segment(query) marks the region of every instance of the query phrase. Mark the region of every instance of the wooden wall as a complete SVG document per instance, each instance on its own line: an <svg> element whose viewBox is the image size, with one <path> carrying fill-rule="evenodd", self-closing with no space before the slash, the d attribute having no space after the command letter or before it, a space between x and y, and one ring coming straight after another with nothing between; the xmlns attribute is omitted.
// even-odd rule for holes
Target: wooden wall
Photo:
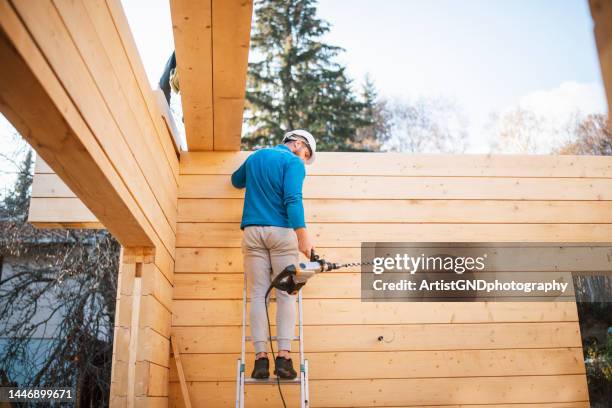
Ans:
<svg viewBox="0 0 612 408"><path fill-rule="evenodd" d="M358 269L327 273L312 279L304 289L305 346L311 369L311 402L313 407L386 406L420 406L589 407L576 303L361 303ZM532 241L569 242L610 241L612 227L612 159L604 157L551 156L419 155L339 153L321 153L305 180L304 195L307 222L317 248L327 259L348 261L360 258L360 241ZM241 216L243 192L231 187L230 174L249 153L196 152L181 155L172 332L177 338L193 405L201 407L232 406L234 398L236 360L240 351L241 293L243 282L239 221ZM276 386L247 387L247 406L280 406ZM170 381L170 406L183 406L176 371L171 362ZM284 386L287 401L297 401L298 387ZM247 360L247 373L252 372L252 352Z"/></svg>
<svg viewBox="0 0 612 408"><path fill-rule="evenodd" d="M38 163L32 212L44 226L66 225L71 217L83 220L82 227L97 227L101 223L123 244L121 276L122 285L118 295L111 393L111 406L167 405L167 380L169 373L169 340L176 229L179 160L173 142L147 78L119 0L0 0L0 101L0 110L45 161ZM55 210L54 222L48 218L51 208ZM69 214L70 208L78 208L79 214Z"/></svg>
<svg viewBox="0 0 612 408"><path fill-rule="evenodd" d="M39 228L91 228L95 229L104 228L104 226L82 201L40 156L36 158L28 218L28 222Z"/></svg>

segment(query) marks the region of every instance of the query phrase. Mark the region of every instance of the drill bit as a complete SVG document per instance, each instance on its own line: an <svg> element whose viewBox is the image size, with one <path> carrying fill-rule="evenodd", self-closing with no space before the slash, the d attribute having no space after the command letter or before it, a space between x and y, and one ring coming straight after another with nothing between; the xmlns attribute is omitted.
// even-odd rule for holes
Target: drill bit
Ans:
<svg viewBox="0 0 612 408"><path fill-rule="evenodd" d="M358 266L373 265L373 261L368 261L364 262L355 262L342 264L338 264L337 267L337 268L341 268Z"/></svg>

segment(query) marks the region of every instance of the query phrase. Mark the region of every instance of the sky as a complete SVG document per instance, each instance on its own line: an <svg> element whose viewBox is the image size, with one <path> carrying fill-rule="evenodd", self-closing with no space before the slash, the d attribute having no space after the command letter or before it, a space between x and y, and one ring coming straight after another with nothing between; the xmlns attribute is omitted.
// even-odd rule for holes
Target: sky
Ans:
<svg viewBox="0 0 612 408"><path fill-rule="evenodd" d="M587 0L380 0L320 0L317 15L331 24L331 29L323 40L346 49L339 57L357 89L369 73L382 97L408 100L422 96L441 96L454 100L469 120L469 153L488 153L488 140L483 128L491 112L502 112L521 106L552 117L565 117L578 108L584 113L598 112L605 113L607 109ZM168 0L121 0L151 83L155 88L166 61L173 49L172 27ZM10 124L4 120L0 124L2 151L10 150Z"/></svg>
<svg viewBox="0 0 612 408"><path fill-rule="evenodd" d="M374 8L372 0L321 0L318 5L318 16L331 24L331 30L323 39L346 50L339 56L357 90L367 74L374 80L380 96L391 99L409 100L422 96L441 96L454 101L467 118L469 126L469 153L488 153L489 141L483 128L492 112L500 113L520 106L550 117L563 118L575 111L605 113L607 108L587 0L380 0ZM164 0L122 0L123 4L152 84L156 84L168 56L173 48L169 2Z"/></svg>
<svg viewBox="0 0 612 408"><path fill-rule="evenodd" d="M481 128L492 111L500 112L516 106L528 107L544 114L564 115L576 108L586 111L603 113L607 111L589 8L587 0L440 0L426 1L388 0L377 2L376 8L367 0L332 0L320 2L319 14L333 25L327 40L346 49L342 58L352 78L361 81L366 73L370 73L382 95L401 98L419 95L441 95L454 99L465 112L470 122L471 151L485 152Z"/></svg>

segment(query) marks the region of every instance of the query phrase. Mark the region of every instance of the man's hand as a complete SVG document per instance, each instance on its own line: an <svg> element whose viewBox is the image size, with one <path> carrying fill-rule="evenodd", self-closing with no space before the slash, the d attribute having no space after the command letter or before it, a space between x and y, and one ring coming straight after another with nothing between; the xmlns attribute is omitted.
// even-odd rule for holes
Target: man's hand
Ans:
<svg viewBox="0 0 612 408"><path fill-rule="evenodd" d="M306 228L299 228L295 230L298 240L298 245L299 251L305 255L310 260L311 251L315 248L311 241Z"/></svg>

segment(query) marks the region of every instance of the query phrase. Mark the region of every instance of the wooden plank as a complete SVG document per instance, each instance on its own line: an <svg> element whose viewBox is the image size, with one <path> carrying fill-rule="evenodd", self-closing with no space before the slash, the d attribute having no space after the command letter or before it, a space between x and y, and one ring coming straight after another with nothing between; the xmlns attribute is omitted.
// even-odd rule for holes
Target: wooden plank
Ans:
<svg viewBox="0 0 612 408"><path fill-rule="evenodd" d="M174 280L174 260L170 253L167 252L164 247L160 245L156 248L154 258L154 262L161 272L168 280L172 285Z"/></svg>
<svg viewBox="0 0 612 408"><path fill-rule="evenodd" d="M304 182L303 195L305 199L436 199L505 200L612 200L612 179L595 178L516 178L484 177L480 178L468 177L395 177L373 176L307 176ZM180 175L179 198L243 198L245 189L237 189L232 186L230 177L222 175Z"/></svg>
<svg viewBox="0 0 612 408"><path fill-rule="evenodd" d="M316 407L415 406L471 404L544 403L587 401L588 397L586 379L585 375L561 375L555 376L480 377L415 379L377 379L344 381L340 380L318 380L310 382L311 406ZM229 406L234 402L235 380L226 382L193 382L189 383L190 395L194 396L194 406ZM279 404L280 399L275 383L268 386L250 387L246 397L245 406L270 406ZM283 391L288 407L296 407L299 401L299 387L285 387ZM178 391L178 383L171 383L171 406L180 406Z"/></svg>
<svg viewBox="0 0 612 408"><path fill-rule="evenodd" d="M97 137L97 141L108 156L145 213L151 224L168 251L174 252L174 233L156 199L151 187L147 182L126 141L99 91L70 35L57 11L49 2L23 1L14 4L21 18L28 27L53 70L61 80L63 88L68 92L89 127ZM45 155L40 155L62 176ZM100 218L104 222L96 211L92 211Z"/></svg>
<svg viewBox="0 0 612 408"><path fill-rule="evenodd" d="M243 264L241 248L177 248L176 255L175 273L212 272L227 272L234 273L243 271ZM355 255L358 257L349 259L356 259L360 257L360 250L353 249L346 255Z"/></svg>
<svg viewBox="0 0 612 408"><path fill-rule="evenodd" d="M127 371L128 366L126 362L118 360L113 358L113 363L111 369L111 386L110 395L111 399L116 398L122 397L122 399L125 399L127 395Z"/></svg>
<svg viewBox="0 0 612 408"><path fill-rule="evenodd" d="M34 226L41 229L106 229L102 224L98 223L78 222L74 223L68 222L44 222L36 221L30 223Z"/></svg>
<svg viewBox="0 0 612 408"><path fill-rule="evenodd" d="M523 403L517 404L467 404L455 405L457 404L449 405L427 405L427 408L450 408L448 407L457 408L496 408L591 408L590 402L586 401L580 402L572 402L550 403L527 404ZM177 400L171 397L170 402L172 407L181 407L180 403L177 406ZM386 406L386 408L406 408L410 406L402 405L404 406ZM326 408L340 408L336 406L327 406ZM178 391L175 387L172 391ZM417 406L421 408L421 405ZM416 405L411 407L417 407Z"/></svg>
<svg viewBox="0 0 612 408"><path fill-rule="evenodd" d="M37 174L51 173L55 173L53 169L43 160L43 158L36 154L35 169L34 173Z"/></svg>
<svg viewBox="0 0 612 408"><path fill-rule="evenodd" d="M362 223L366 222L389 223L421 222L426 223L448 223L452 222L473 223L612 223L612 201L553 201L493 200L380 200L315 199L303 199L306 222L339 222ZM242 217L243 199L180 199L178 203L178 222L240 222Z"/></svg>
<svg viewBox="0 0 612 408"><path fill-rule="evenodd" d="M129 360L129 350L130 332L128 327L121 327L116 325L114 328L113 358L113 362L118 361L127 363Z"/></svg>
<svg viewBox="0 0 612 408"><path fill-rule="evenodd" d="M131 296L133 292L133 284L135 277L135 264L132 262L126 261L126 249L123 247L121 247L119 268L117 284L117 293L116 298L119 299L124 295L127 296ZM116 313L120 312L116 309Z"/></svg>
<svg viewBox="0 0 612 408"><path fill-rule="evenodd" d="M54 4L74 42L109 111L116 123L146 181L149 185L171 228L176 225L176 197L177 185L169 165L164 166L164 161L159 159L164 156L163 148L156 134L156 130L150 120L147 109L120 42L114 25L105 7L94 7L89 1L89 11L82 2L69 0L53 0Z"/></svg>
<svg viewBox="0 0 612 408"><path fill-rule="evenodd" d="M136 375L137 381L135 387L135 391L136 397L143 396L159 396L168 397L169 376L169 369L147 361L140 361L136 363Z"/></svg>
<svg viewBox="0 0 612 408"><path fill-rule="evenodd" d="M164 367L169 368L170 343L169 338L164 337L156 331L149 327L140 328L138 338L138 361L148 361Z"/></svg>
<svg viewBox="0 0 612 408"><path fill-rule="evenodd" d="M134 407L134 398L136 394L136 384L137 380L136 371L136 364L139 352L139 341L143 341L146 342L146 339L140 339L139 336L140 332L139 328L141 297L141 279L138 275L134 281L132 295L131 294L132 306L130 316L130 321L129 325L130 329L129 356L128 367L127 392L127 403L128 407Z"/></svg>
<svg viewBox="0 0 612 408"><path fill-rule="evenodd" d="M175 363L176 367L176 376L180 383L183 400L185 407L191 408L191 404L187 385L185 375L183 369L182 362L176 337L172 337L171 342L173 353L173 359Z"/></svg>
<svg viewBox="0 0 612 408"><path fill-rule="evenodd" d="M171 311L173 292L173 288L172 284L168 279L161 271L157 265L149 263L150 264L143 264L143 295L151 295L169 311Z"/></svg>
<svg viewBox="0 0 612 408"><path fill-rule="evenodd" d="M170 2L174 37L175 41L177 66L179 77L187 143L188 150L210 150L214 149L213 130L213 110L212 23L212 9L211 0L196 2L189 0L174 0Z"/></svg>
<svg viewBox="0 0 612 408"><path fill-rule="evenodd" d="M252 10L253 6L252 0L212 0L212 61L214 128L214 150L229 150L236 151L240 150L242 122L245 97Z"/></svg>
<svg viewBox="0 0 612 408"><path fill-rule="evenodd" d="M421 303L399 302L363 302L359 299L303 299L304 325L363 324L399 324L499 322L517 322L578 321L575 302L545 302L537 303L537 308L530 302L433 302ZM174 300L173 305L172 326L224 325L237 325L241 323L242 307L242 300ZM276 304L271 302L269 309L271 315L275 314Z"/></svg>
<svg viewBox="0 0 612 408"><path fill-rule="evenodd" d="M174 289L174 300L186 300L243 299L244 274L208 274L181 274L176 277ZM362 295L361 273L326 272L308 281L307 285L302 289L302 295L304 299L361 299ZM534 277L534 272L511 272L477 273L473 278L490 280L494 277L501 279L515 279L519 281L530 281L534 282L549 281L565 276L571 280L571 275L550 270L550 278L540 273ZM493 301L495 296L517 296L515 292L505 292L499 291L494 294L478 293L480 300L484 298ZM448 280L456 278L455 273L451 272L438 277L438 279ZM544 293L533 291L530 296L549 296ZM573 300L574 292L570 286L567 296ZM473 295L466 293L467 300L471 300ZM396 295L409 296L401 293ZM275 298L274 293L270 297ZM557 295L550 295L551 298Z"/></svg>
<svg viewBox="0 0 612 408"><path fill-rule="evenodd" d="M143 99L149 111L149 114L156 128L158 137L163 146L166 157L176 181L178 182L179 162L172 145L171 136L165 132L165 128L159 108L152 93L151 86L139 53L120 0L95 0L97 5L101 3L105 3L112 18L122 43L123 47L141 91Z"/></svg>
<svg viewBox="0 0 612 408"><path fill-rule="evenodd" d="M55 223L70 228L84 228L103 229L104 227L87 207L83 203L79 198L39 198L33 197L30 202L28 217L28 222L34 225L41 224L47 225L50 223Z"/></svg>
<svg viewBox="0 0 612 408"><path fill-rule="evenodd" d="M164 123L172 139L174 149L178 156L184 148L181 141L179 132L173 117L169 106L165 98L164 92L160 89L157 89L153 92L155 96L159 106Z"/></svg>
<svg viewBox="0 0 612 408"><path fill-rule="evenodd" d="M158 162L162 174L172 180L171 188L176 188L178 181L178 157L172 142L173 136L163 122L163 113L146 77L139 54L130 55L129 46L125 44L133 41L130 30L123 31L120 20L125 19L124 13L111 13L113 0L81 1L87 9L88 14L100 37L117 75L130 105L141 128L148 138L144 142L148 142ZM165 157L165 162L158 158Z"/></svg>
<svg viewBox="0 0 612 408"><path fill-rule="evenodd" d="M446 405L430 405L426 408L450 408L448 407L457 408L513 408L591 408L588 401L584 401L580 402L572 402L550 403L527 404L523 403L515 404L476 404ZM405 407L392 407L388 406L385 408L407 408ZM325 407L329 408L333 407Z"/></svg>
<svg viewBox="0 0 612 408"><path fill-rule="evenodd" d="M307 356L309 364L309 380L392 378L474 377L532 375L585 374L581 347L577 348L545 349L462 350L442 351L344 352L322 353L308 352ZM236 354L188 354L180 356L186 377L192 381L230 381L236 377ZM180 374L171 361L170 381L179 381ZM254 354L249 354L246 358L246 373L250 373L253 368Z"/></svg>
<svg viewBox="0 0 612 408"><path fill-rule="evenodd" d="M212 299L242 299L243 294L244 274L180 274L175 278L174 299L179 300ZM360 273L335 273L329 272L309 281L307 286L302 289L302 298L350 298L359 299L361 295L361 278Z"/></svg>
<svg viewBox="0 0 612 408"><path fill-rule="evenodd" d="M565 243L561 246L555 247L548 243L539 243L527 246L522 242L511 244L496 243L496 248L504 247L503 253L497 250L491 251L491 245L487 251L489 262L487 271L546 271L585 272L591 271L603 273L610 271L609 249L610 243L604 243L599 246L595 244L575 243ZM244 271L240 248L187 248L178 248L176 273L240 273ZM361 259L361 247L317 247L317 252L322 258L335 262L352 262ZM361 267L349 267L333 272L342 273L361 272ZM436 248L421 249L429 254L437 252ZM475 248L474 243L465 244ZM424 245L415 243L414 245Z"/></svg>
<svg viewBox="0 0 612 408"><path fill-rule="evenodd" d="M612 235L612 225L608 224L465 224L460 223L450 224L418 224L414 223L394 224L353 224L327 223L321 224L309 223L308 228L315 247L360 247L362 242L609 242ZM178 223L176 245L181 248L213 247L220 248L241 246L242 233L238 224L228 223Z"/></svg>
<svg viewBox="0 0 612 408"><path fill-rule="evenodd" d="M169 405L169 398L164 396L164 397L140 396L137 396L135 400L135 408L167 408Z"/></svg>
<svg viewBox="0 0 612 408"><path fill-rule="evenodd" d="M143 328L148 327L155 331L164 337L169 339L171 331L171 314L154 296L148 295L150 296L142 296L139 323L139 327Z"/></svg>
<svg viewBox="0 0 612 408"><path fill-rule="evenodd" d="M304 327L304 339L308 353L320 352L403 351L498 349L581 347L582 345L578 322L531 322L529 323L477 323L365 325L309 325ZM241 353L240 337L240 325L233 326L216 326L172 327L173 335L179 339L181 354L194 353ZM247 341L247 352L253 352L252 343ZM383 337L382 341L378 340L379 336Z"/></svg>
<svg viewBox="0 0 612 408"><path fill-rule="evenodd" d="M32 186L32 198L73 198L77 197L76 195L56 173L45 173L43 174L34 174Z"/></svg>
<svg viewBox="0 0 612 408"><path fill-rule="evenodd" d="M126 250L123 246L120 248L119 261L119 267L117 279L117 288L113 342L111 378L110 401L116 404L127 403L128 365L129 357L130 327L121 327L117 318L125 314L125 299L121 298L133 294L133 283L135 275L135 271L134 264L125 262L126 254ZM131 305L129 308L131 314Z"/></svg>
<svg viewBox="0 0 612 408"><path fill-rule="evenodd" d="M141 296L138 302L139 308L138 324L140 328L150 328L166 338L169 338L170 332L171 314L159 301L152 296ZM134 312L135 302L132 295L122 295L118 301L120 308L116 315L115 321L115 325L119 327L130 328L132 319L134 318Z"/></svg>
<svg viewBox="0 0 612 408"><path fill-rule="evenodd" d="M447 177L460 176L493 177L612 177L612 158L608 156L546 155L484 154L416 154L384 152L380 153L332 152L317 152L317 161L307 168L307 175L356 176L408 176L431 177L438 176ZM211 175L231 175L252 152L190 152L181 153L180 174Z"/></svg>

